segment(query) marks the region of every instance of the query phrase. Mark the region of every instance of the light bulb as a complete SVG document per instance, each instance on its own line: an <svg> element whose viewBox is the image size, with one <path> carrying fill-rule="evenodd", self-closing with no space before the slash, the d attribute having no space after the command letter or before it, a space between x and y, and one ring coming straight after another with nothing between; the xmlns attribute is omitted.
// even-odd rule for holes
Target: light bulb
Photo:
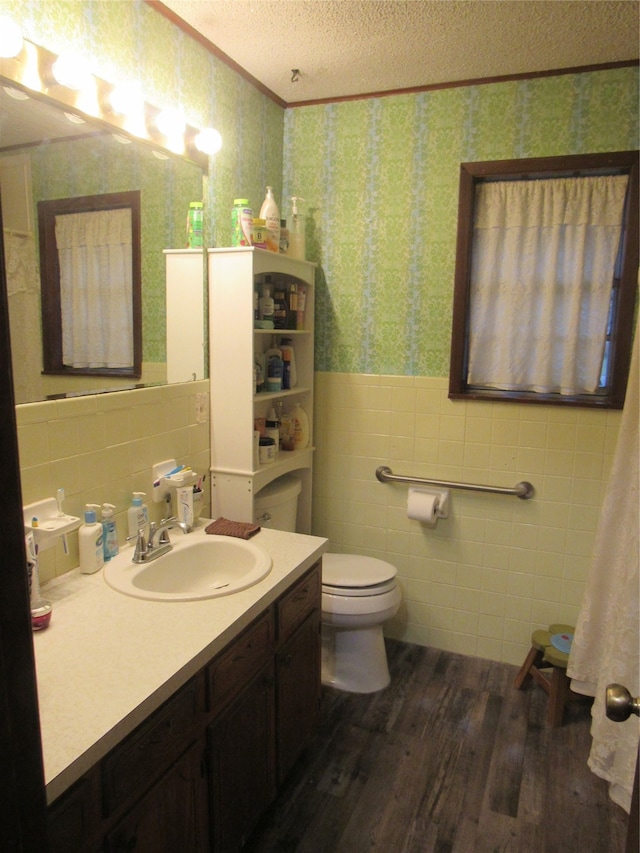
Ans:
<svg viewBox="0 0 640 853"><path fill-rule="evenodd" d="M209 155L213 155L219 152L222 146L222 139L220 133L213 128L205 128L197 133L194 139L194 143L197 149L201 152Z"/></svg>
<svg viewBox="0 0 640 853"><path fill-rule="evenodd" d="M70 53L60 54L53 64L52 69L55 80L61 85L74 90L79 90L83 88L91 74L90 66L87 60L75 54Z"/></svg>
<svg viewBox="0 0 640 853"><path fill-rule="evenodd" d="M20 27L8 16L2 15L0 18L0 58L11 58L15 57L22 51L23 43L23 37Z"/></svg>
<svg viewBox="0 0 640 853"><path fill-rule="evenodd" d="M164 136L174 138L185 133L185 121L183 115L178 109L172 108L167 108L157 115L156 124L158 129Z"/></svg>

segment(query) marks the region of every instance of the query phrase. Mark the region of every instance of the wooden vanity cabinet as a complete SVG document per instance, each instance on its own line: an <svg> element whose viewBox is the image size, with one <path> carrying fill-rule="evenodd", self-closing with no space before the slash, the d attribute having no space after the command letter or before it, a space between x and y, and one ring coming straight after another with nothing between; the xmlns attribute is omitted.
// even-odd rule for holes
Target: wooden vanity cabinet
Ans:
<svg viewBox="0 0 640 853"><path fill-rule="evenodd" d="M220 853L238 851L276 794L277 788L299 756L318 721L320 698L320 614L321 568L319 562L235 638L228 646L139 726L49 808L49 850L79 853L117 853L132 849L154 853L198 853L211 850Z"/></svg>

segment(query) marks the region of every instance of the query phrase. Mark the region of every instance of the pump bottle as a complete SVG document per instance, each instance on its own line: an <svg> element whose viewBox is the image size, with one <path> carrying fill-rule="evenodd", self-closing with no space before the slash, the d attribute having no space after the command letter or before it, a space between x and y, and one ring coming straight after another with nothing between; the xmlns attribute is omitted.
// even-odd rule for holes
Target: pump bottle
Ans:
<svg viewBox="0 0 640 853"><path fill-rule="evenodd" d="M306 201L300 197L291 196L292 210L287 220L287 224L289 232L289 237L288 256L305 261L306 248L305 243L305 218L301 211L301 207L299 203Z"/></svg>
<svg viewBox="0 0 640 853"><path fill-rule="evenodd" d="M114 505L105 502L102 507L103 550L104 552L104 561L106 562L119 553L118 537L115 520L113 517Z"/></svg>
<svg viewBox="0 0 640 853"><path fill-rule="evenodd" d="M267 185L265 198L260 209L260 218L265 220L266 224L266 248L270 251L279 252L280 246L280 216L278 207L274 197L272 187Z"/></svg>
<svg viewBox="0 0 640 853"><path fill-rule="evenodd" d="M133 497L132 504L127 513L128 523L128 536L131 538L135 537L140 529L148 527L148 509L141 499L147 495L143 492L134 492Z"/></svg>
<svg viewBox="0 0 640 853"><path fill-rule="evenodd" d="M78 531L79 543L79 560L81 573L90 574L97 572L104 564L103 537L103 526L97 522L96 515L99 505L87 504L85 510L84 523Z"/></svg>

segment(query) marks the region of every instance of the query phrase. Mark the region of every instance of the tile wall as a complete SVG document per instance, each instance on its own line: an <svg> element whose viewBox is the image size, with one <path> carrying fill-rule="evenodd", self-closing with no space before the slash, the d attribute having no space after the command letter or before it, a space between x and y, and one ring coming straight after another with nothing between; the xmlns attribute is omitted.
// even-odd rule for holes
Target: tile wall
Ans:
<svg viewBox="0 0 640 853"><path fill-rule="evenodd" d="M599 510L615 448L621 413L564 407L449 401L446 379L379 375L316 373L314 504L313 533L329 537L332 550L368 554L396 565L404 598L399 613L386 629L390 637L520 665L527 653L532 629L556 622L575 623L590 562ZM374 474L378 465L387 465L397 474L512 487L519 480L529 480L536 489L533 500L452 490L450 517L431 530L406 517L407 485L379 483Z"/></svg>
<svg viewBox="0 0 640 853"><path fill-rule="evenodd" d="M209 468L208 380L166 386L21 405L16 408L21 471L23 505L55 496L58 488L65 489L64 511L82 518L85 504L109 502L117 506L115 515L120 543L124 544L127 533L127 512L133 491L146 491L150 517L155 521L166 515L166 505L152 503L152 465L170 458L206 474ZM78 536L73 534L68 537L69 553L65 556L61 541L41 554L40 569L42 583L78 565ZM197 395L204 395L204 418L197 415ZM205 488L204 516L210 511L209 489Z"/></svg>

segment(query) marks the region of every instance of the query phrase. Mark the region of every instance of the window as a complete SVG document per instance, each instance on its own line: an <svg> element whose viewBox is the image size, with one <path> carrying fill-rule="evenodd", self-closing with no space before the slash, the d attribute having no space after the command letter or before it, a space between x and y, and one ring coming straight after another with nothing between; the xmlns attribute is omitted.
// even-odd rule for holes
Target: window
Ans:
<svg viewBox="0 0 640 853"><path fill-rule="evenodd" d="M449 394L450 398L508 400L621 408L624 401L631 348L638 265L638 151L618 153L461 164L459 211Z"/></svg>

